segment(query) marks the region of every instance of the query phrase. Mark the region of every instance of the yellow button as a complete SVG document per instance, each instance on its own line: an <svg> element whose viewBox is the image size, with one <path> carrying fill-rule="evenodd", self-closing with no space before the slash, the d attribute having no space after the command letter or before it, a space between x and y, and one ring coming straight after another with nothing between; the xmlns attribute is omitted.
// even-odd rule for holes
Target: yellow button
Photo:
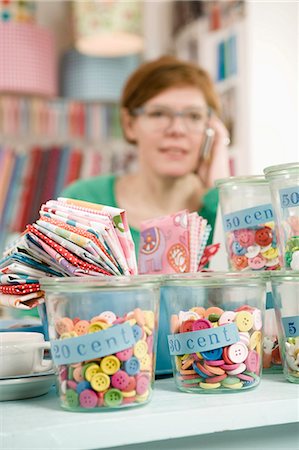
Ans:
<svg viewBox="0 0 299 450"><path fill-rule="evenodd" d="M128 322L132 327L137 323L135 319L133 318L130 319L125 322Z"/></svg>
<svg viewBox="0 0 299 450"><path fill-rule="evenodd" d="M100 372L100 367L96 364L91 363L86 369L84 373L84 376L87 381L91 381L92 378L95 374Z"/></svg>
<svg viewBox="0 0 299 450"><path fill-rule="evenodd" d="M69 331L71 332L66 332L62 334L61 333L60 339L65 339L69 338L76 337L78 336L76 332L74 331Z"/></svg>
<svg viewBox="0 0 299 450"><path fill-rule="evenodd" d="M145 325L144 327L143 327L145 332L148 336L152 335L152 331L149 327Z"/></svg>
<svg viewBox="0 0 299 450"><path fill-rule="evenodd" d="M274 259L278 257L278 249L272 247L267 250L268 251L262 252L262 256L267 259L272 260L270 259Z"/></svg>
<svg viewBox="0 0 299 450"><path fill-rule="evenodd" d="M262 336L260 331L254 331L250 338L250 341L249 346L250 350L254 350L257 346L260 342L261 344L261 338Z"/></svg>
<svg viewBox="0 0 299 450"><path fill-rule="evenodd" d="M206 390L212 389L216 389L222 385L218 382L219 383L210 383L200 382L199 386L204 389L208 389Z"/></svg>
<svg viewBox="0 0 299 450"><path fill-rule="evenodd" d="M88 329L88 333L92 333L104 330L108 328L110 326L106 323L101 321L97 321L90 324Z"/></svg>
<svg viewBox="0 0 299 450"><path fill-rule="evenodd" d="M112 355L111 356L107 356L103 358L100 364L100 366L103 372L108 375L112 375L118 371L120 367L120 362L118 358Z"/></svg>
<svg viewBox="0 0 299 450"><path fill-rule="evenodd" d="M176 370L179 371L180 371L182 366L181 359L177 356L175 356L175 360Z"/></svg>
<svg viewBox="0 0 299 450"><path fill-rule="evenodd" d="M136 395L136 391L134 390L128 392L122 391L123 397L134 397Z"/></svg>
<svg viewBox="0 0 299 450"><path fill-rule="evenodd" d="M110 380L109 376L104 373L96 373L92 378L90 382L91 386L94 390L98 392L102 392L108 389L110 385Z"/></svg>
<svg viewBox="0 0 299 450"><path fill-rule="evenodd" d="M148 345L146 341L140 340L134 345L134 351L133 349L134 357L135 355L138 359L142 359L147 353L148 349Z"/></svg>
<svg viewBox="0 0 299 450"><path fill-rule="evenodd" d="M253 318L252 314L247 311L242 311L238 312L235 318L235 321L238 328L240 332L248 331L252 328L253 324Z"/></svg>
<svg viewBox="0 0 299 450"><path fill-rule="evenodd" d="M155 319L154 312L150 310L148 311L144 311L144 313L146 325L148 327L152 330L154 329L155 325Z"/></svg>
<svg viewBox="0 0 299 450"><path fill-rule="evenodd" d="M152 359L150 355L148 354L147 354L141 359L140 360L140 370L150 370L151 368L151 363Z"/></svg>
<svg viewBox="0 0 299 450"><path fill-rule="evenodd" d="M147 390L144 394L140 395L136 395L136 397L135 401L139 403L145 402L148 399L149 395L149 390Z"/></svg>

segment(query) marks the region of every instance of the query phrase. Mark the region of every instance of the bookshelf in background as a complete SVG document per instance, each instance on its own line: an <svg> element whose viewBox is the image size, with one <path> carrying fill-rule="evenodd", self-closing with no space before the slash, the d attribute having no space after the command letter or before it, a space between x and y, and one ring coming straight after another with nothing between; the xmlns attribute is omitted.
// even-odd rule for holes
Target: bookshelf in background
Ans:
<svg viewBox="0 0 299 450"><path fill-rule="evenodd" d="M244 152L246 145L246 123L245 116L246 80L245 41L246 14L244 1L218 1L213 2L205 1L201 2L201 9L192 7L193 2L185 2L175 2L173 14L174 19L173 34L174 50L178 57L195 62L208 71L211 75L221 99L222 107L222 118L229 132L231 142L228 149L230 160L230 175L240 175L246 172L246 156ZM186 9L185 14L180 10L184 7Z"/></svg>
<svg viewBox="0 0 299 450"><path fill-rule="evenodd" d="M25 229L26 224L36 221L41 204L52 198L56 198L65 186L80 178L85 178L110 172L120 172L128 169L134 159L132 148L124 143L122 138L117 103L86 103L60 98L49 100L33 99L5 95L0 97L0 251L2 252L9 238Z"/></svg>

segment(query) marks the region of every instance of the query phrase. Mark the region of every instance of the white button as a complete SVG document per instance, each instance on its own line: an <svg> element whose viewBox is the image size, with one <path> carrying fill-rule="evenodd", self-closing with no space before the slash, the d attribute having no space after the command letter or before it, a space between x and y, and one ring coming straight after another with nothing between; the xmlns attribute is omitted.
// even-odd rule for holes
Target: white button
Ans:
<svg viewBox="0 0 299 450"><path fill-rule="evenodd" d="M239 363L244 362L247 357L248 353L248 349L245 344L241 341L238 341L237 343L230 346L228 350L228 356L230 360L234 363Z"/></svg>

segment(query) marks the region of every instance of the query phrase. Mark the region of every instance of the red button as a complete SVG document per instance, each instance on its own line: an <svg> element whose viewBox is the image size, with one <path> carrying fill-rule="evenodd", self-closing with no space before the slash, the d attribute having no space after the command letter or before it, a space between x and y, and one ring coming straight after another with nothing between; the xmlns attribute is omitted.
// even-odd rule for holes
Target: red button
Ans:
<svg viewBox="0 0 299 450"><path fill-rule="evenodd" d="M191 332L193 330L193 326L194 320L185 320L180 326L180 330L179 328L180 333Z"/></svg>
<svg viewBox="0 0 299 450"><path fill-rule="evenodd" d="M257 230L255 234L255 240L258 245L263 246L263 247L268 245L272 242L273 238L273 236L271 228L265 227L264 228Z"/></svg>

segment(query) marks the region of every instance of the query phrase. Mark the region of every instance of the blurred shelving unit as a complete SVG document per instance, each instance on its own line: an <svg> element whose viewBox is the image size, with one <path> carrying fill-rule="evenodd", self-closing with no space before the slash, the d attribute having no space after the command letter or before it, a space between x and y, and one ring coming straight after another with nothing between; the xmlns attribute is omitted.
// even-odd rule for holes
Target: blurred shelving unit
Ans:
<svg viewBox="0 0 299 450"><path fill-rule="evenodd" d="M2 176L0 180L0 252L4 249L5 245L17 234L23 231L27 223L32 223L37 219L40 205L50 199L57 197L66 185L80 178L85 178L110 172L117 173L128 169L134 158L132 148L124 143L121 132L118 105L114 102L85 102L64 98L46 99L7 95L1 95L0 100L0 166L2 170Z"/></svg>
<svg viewBox="0 0 299 450"><path fill-rule="evenodd" d="M175 22L177 26L174 32L174 51L178 57L195 62L208 71L214 81L222 103L222 118L230 134L231 143L228 149L230 157L230 167L231 175L239 175L245 173L248 167L247 152L246 119L246 61L245 54L246 20L245 12L240 5L244 2L236 2L240 10L237 14L228 16L227 9L223 12L220 6L218 10L213 9L212 3L223 3L221 2L201 2L203 5L199 17L192 19L192 13L188 18L188 23L178 26L176 17Z"/></svg>

